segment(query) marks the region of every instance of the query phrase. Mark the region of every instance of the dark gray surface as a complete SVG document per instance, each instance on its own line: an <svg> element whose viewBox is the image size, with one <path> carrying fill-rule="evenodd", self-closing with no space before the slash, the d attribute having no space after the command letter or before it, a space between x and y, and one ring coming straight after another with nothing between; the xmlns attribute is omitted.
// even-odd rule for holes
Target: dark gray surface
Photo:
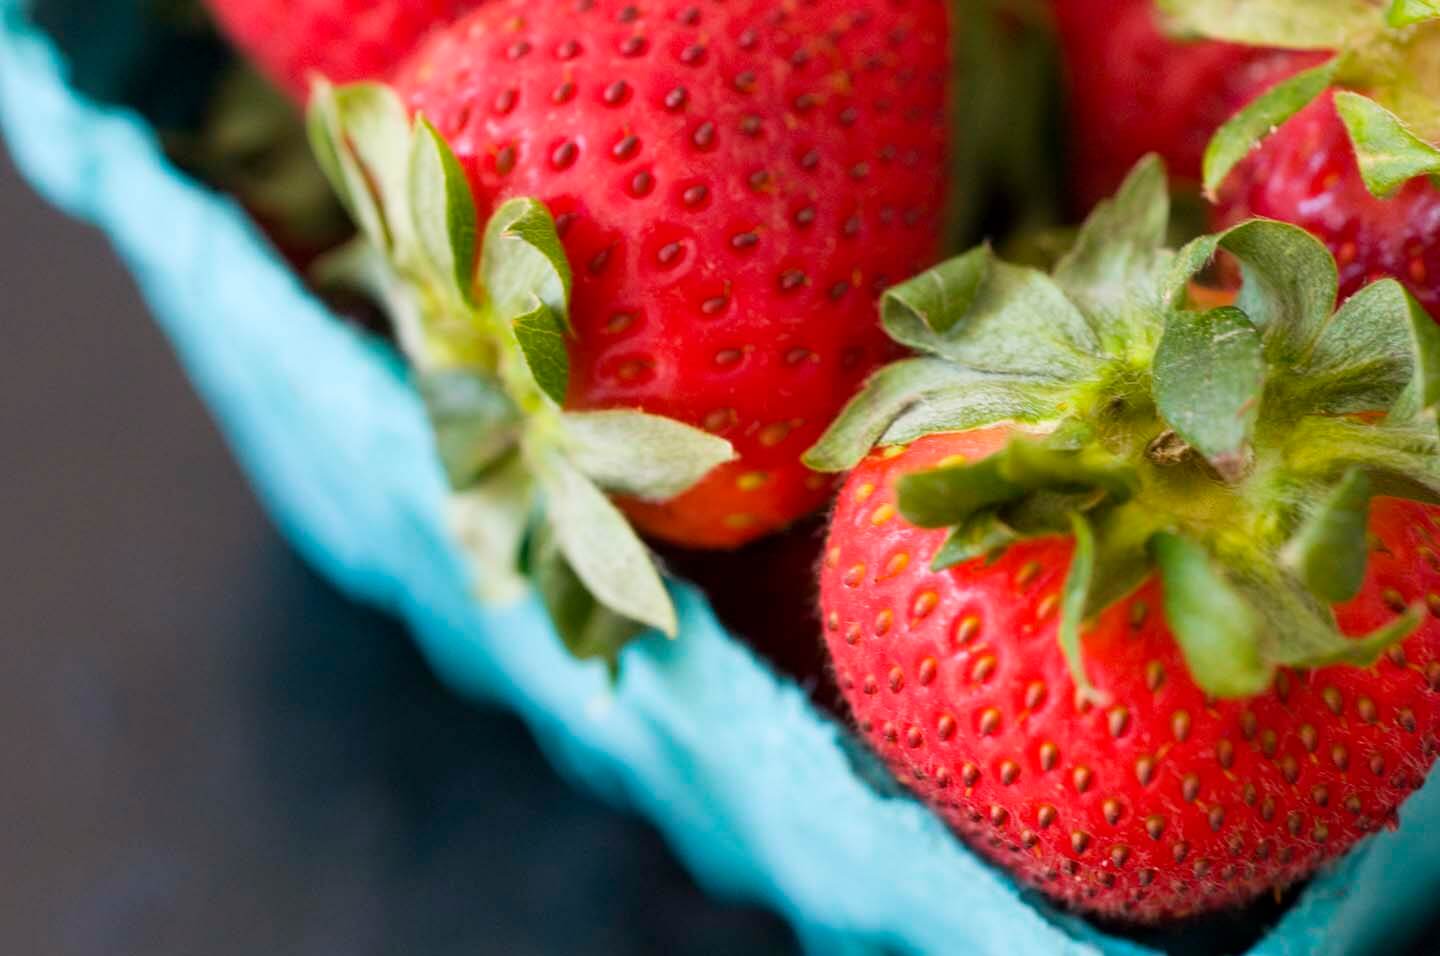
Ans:
<svg viewBox="0 0 1440 956"><path fill-rule="evenodd" d="M590 802L556 778L515 718L458 702L437 685L396 623L343 600L297 560L267 523L126 277L99 235L61 218L23 188L0 153L0 462L0 635L5 645L0 677L0 954L88 956L244 954L684 954L789 952L792 936L773 915L705 899L645 824Z"/></svg>

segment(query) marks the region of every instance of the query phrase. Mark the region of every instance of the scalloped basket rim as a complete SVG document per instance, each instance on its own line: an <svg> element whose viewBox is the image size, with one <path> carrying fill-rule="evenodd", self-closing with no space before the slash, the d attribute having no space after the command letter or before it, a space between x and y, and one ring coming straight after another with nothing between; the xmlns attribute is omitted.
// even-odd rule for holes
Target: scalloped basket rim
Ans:
<svg viewBox="0 0 1440 956"><path fill-rule="evenodd" d="M923 806L875 792L853 771L846 732L814 709L792 682L776 676L719 626L701 595L683 583L674 588L683 626L678 642L649 639L626 653L622 681L611 689L600 668L566 658L533 601L502 609L479 608L470 598L464 568L444 534L444 490L422 411L394 352L339 322L309 295L236 205L173 170L144 121L123 109L93 103L66 86L67 66L48 38L26 18L23 0L0 0L0 119L13 157L36 188L65 210L104 229L117 248L272 516L298 550L349 594L402 615L436 669L461 693L500 700L525 718L554 764L590 789L646 814L711 891L765 902L790 918L808 950L827 953L952 952L1006 956L1155 953L1043 905L972 855ZM1440 787L1433 780L1407 804L1401 829L1372 839L1314 880L1250 956L1353 956L1402 946L1427 920L1426 904L1440 886L1440 824Z"/></svg>

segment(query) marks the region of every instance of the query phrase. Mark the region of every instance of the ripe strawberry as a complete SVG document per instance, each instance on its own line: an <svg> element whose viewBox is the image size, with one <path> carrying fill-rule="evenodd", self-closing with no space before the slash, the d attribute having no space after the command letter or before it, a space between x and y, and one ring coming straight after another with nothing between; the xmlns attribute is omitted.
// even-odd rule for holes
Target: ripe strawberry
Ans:
<svg viewBox="0 0 1440 956"><path fill-rule="evenodd" d="M1153 0L1055 0L1054 8L1064 60L1069 101L1067 113L1072 135L1071 175L1080 205L1086 209L1115 190L1134 163L1150 151L1160 154L1175 177L1198 183L1206 144L1217 128L1239 109L1270 86L1319 60L1318 55L1211 41L1179 41L1160 32Z"/></svg>
<svg viewBox="0 0 1440 956"><path fill-rule="evenodd" d="M1371 195L1362 179L1350 139L1335 110L1332 96L1327 95L1310 104L1277 130L1231 174L1220 191L1213 217L1218 228L1258 215L1299 224L1327 244L1340 266L1341 296L1346 298L1366 283L1387 275L1403 281L1433 316L1440 320L1440 189L1424 178L1413 179L1386 200Z"/></svg>
<svg viewBox="0 0 1440 956"><path fill-rule="evenodd" d="M386 77L434 26L452 21L484 0L251 0L206 0L222 31L273 80L299 102L307 100L312 74L317 73L336 83Z"/></svg>
<svg viewBox="0 0 1440 956"><path fill-rule="evenodd" d="M885 285L934 260L940 240L947 68L946 7L940 0L901 0L870 12L833 0L782 9L754 0L709 7L680 0L649 8L615 0L546 5L500 0L435 36L400 69L396 86L411 110L431 120L453 148L484 211L513 196L535 196L552 212L574 274L569 408L636 407L695 425L730 440L740 455L692 490L664 504L628 502L626 512L648 534L690 546L733 547L783 526L821 505L831 484L800 465L799 456L889 349L875 322L873 298Z"/></svg>
<svg viewBox="0 0 1440 956"><path fill-rule="evenodd" d="M1096 214L1052 276L1003 264L978 249L890 292L886 320L894 336L928 354L882 370L808 457L819 467L855 467L838 496L820 575L822 620L837 679L861 729L905 782L976 848L1024 882L1078 910L1149 924L1244 903L1269 889L1293 884L1393 817L1440 751L1440 621L1427 608L1440 610L1440 507L1375 495L1371 485L1440 487L1434 386L1420 396L1440 334L1396 282L1376 282L1333 318L1335 265L1316 241L1284 223L1252 222L1171 255L1159 248L1167 216L1161 167L1148 163ZM1193 312L1185 283L1221 247L1243 260L1257 284L1237 301L1268 321L1262 330L1234 306ZM1399 375L1385 386L1372 370L1382 365Z"/></svg>

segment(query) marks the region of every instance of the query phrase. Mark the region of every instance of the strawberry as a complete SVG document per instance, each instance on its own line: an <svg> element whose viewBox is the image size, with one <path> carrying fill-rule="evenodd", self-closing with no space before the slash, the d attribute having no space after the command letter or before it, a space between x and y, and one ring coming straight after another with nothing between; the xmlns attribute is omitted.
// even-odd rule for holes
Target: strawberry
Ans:
<svg viewBox="0 0 1440 956"><path fill-rule="evenodd" d="M1088 913L1153 924L1235 905L1300 880L1394 816L1440 750L1440 507L1432 503L1440 486L1440 436L1435 413L1440 332L1396 281L1375 282L1334 315L1336 266L1320 244L1293 225L1254 220L1171 253L1160 248L1168 213L1161 165L1147 161L1092 217L1052 275L1004 264L980 248L888 292L884 308L890 333L923 354L882 369L808 457L818 468L854 468L838 496L820 574L823 627L839 684L861 730L898 775L981 853L1057 901ZM1233 306L1194 312L1186 282L1221 248L1243 261L1249 283Z"/></svg>
<svg viewBox="0 0 1440 956"><path fill-rule="evenodd" d="M1185 8L1171 0L1176 26L1210 36L1311 48L1309 67L1269 89L1224 124L1206 151L1203 176L1207 192L1216 200L1213 221L1218 228L1257 215L1299 224L1326 243L1340 264L1342 298L1381 276L1402 280L1435 317L1440 318L1440 256L1436 227L1440 220L1440 189L1420 176L1440 174L1440 92L1434 61L1440 50L1440 26L1435 13L1398 4L1388 11L1362 4L1308 20L1287 19L1293 12L1283 0L1256 3L1241 16L1225 16L1200 5ZM1312 52L1316 47L1336 50L1333 56Z"/></svg>
<svg viewBox="0 0 1440 956"><path fill-rule="evenodd" d="M874 298L885 285L933 260L941 240L949 56L947 6L939 0L898 0L872 12L831 0L778 9L756 0L707 7L680 1L646 9L616 0L547 5L497 0L428 39L398 70L393 86L324 90L312 110L320 158L375 245L389 256L388 294L406 290L394 311L409 355L419 368L461 369L494 385L524 423L515 429L530 473L550 471L560 451L619 501L630 521L653 537L688 547L732 548L779 529L821 506L833 481L806 468L799 458L871 370L895 351L875 322ZM570 564L594 593L633 586L611 570L599 537L558 534ZM574 497L551 476L547 513ZM490 221L474 273L476 216ZM665 616L629 617L662 626Z"/></svg>
<svg viewBox="0 0 1440 956"><path fill-rule="evenodd" d="M257 0L206 0L221 30L273 81L299 102L305 102L314 73L338 83L386 77L434 26L452 21L483 0Z"/></svg>
<svg viewBox="0 0 1440 956"><path fill-rule="evenodd" d="M1070 164L1079 205L1086 209L1115 190L1134 163L1150 151L1160 154L1177 180L1199 182L1206 143L1224 121L1268 87L1317 61L1320 55L1213 41L1181 41L1162 33L1152 0L1055 0L1054 9L1065 68L1072 153Z"/></svg>
<svg viewBox="0 0 1440 956"><path fill-rule="evenodd" d="M1336 112L1332 96L1325 96L1304 108L1239 165L1220 190L1212 217L1218 228L1257 215L1299 224L1326 243L1340 264L1341 295L1348 297L1364 284L1386 275L1403 280L1434 317L1440 320L1440 189L1424 178L1411 179L1392 196L1382 199L1371 194L1363 181L1349 137Z"/></svg>
<svg viewBox="0 0 1440 956"><path fill-rule="evenodd" d="M821 505L830 485L801 466L799 456L888 349L874 319L873 294L932 260L939 243L947 49L944 5L936 0L908 0L867 15L832 0L785 12L754 1L710 9L679 2L645 10L620 1L545 6L503 0L429 41L401 70L396 85L410 109L429 118L448 140L486 210L513 196L536 196L552 211L575 276L569 408L637 407L704 428L733 442L740 457L674 501L628 504L630 517L650 534L690 546L732 547L780 527Z"/></svg>

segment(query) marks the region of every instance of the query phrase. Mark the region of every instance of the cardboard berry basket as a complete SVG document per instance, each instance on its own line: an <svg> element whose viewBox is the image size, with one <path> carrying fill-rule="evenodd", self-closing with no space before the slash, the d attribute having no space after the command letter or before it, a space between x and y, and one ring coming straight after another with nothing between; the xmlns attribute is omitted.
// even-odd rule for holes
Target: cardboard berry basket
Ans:
<svg viewBox="0 0 1440 956"><path fill-rule="evenodd" d="M626 652L619 684L611 685L602 665L578 663L566 654L533 600L503 609L478 606L441 520L445 489L423 410L397 354L326 312L234 203L170 165L153 130L138 114L113 102L148 68L141 0L0 1L0 119L10 151L37 188L63 209L102 228L115 244L270 512L298 549L347 593L404 617L435 668L463 695L501 702L525 717L557 766L587 788L650 817L702 882L715 893L767 902L792 920L806 946L817 953L909 952L1017 956L1155 953L1159 945L1213 953L1209 928L1137 942L1049 908L973 856L923 807L890 789L875 787L845 728L814 709L797 686L772 672L720 627L700 593L683 583L674 586L682 623L678 641L644 640ZM1305 886L1249 952L1258 956L1346 956L1403 951L1431 920L1440 879L1440 787L1434 780L1405 805L1399 829L1375 836ZM65 24L66 54L36 22Z"/></svg>

